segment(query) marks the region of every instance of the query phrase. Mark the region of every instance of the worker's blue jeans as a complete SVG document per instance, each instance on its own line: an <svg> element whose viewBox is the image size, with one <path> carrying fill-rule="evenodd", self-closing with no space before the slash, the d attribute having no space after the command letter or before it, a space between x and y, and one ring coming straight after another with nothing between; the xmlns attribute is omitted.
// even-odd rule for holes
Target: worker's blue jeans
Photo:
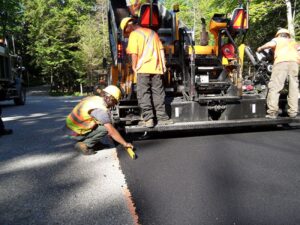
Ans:
<svg viewBox="0 0 300 225"><path fill-rule="evenodd" d="M102 145L101 148L111 148L115 147L114 143L110 136L108 136L108 133L105 127L103 126L98 126L98 127L89 133L85 135L81 136L75 136L71 138L77 141L84 142L88 147L89 148L94 148L97 144L101 144Z"/></svg>

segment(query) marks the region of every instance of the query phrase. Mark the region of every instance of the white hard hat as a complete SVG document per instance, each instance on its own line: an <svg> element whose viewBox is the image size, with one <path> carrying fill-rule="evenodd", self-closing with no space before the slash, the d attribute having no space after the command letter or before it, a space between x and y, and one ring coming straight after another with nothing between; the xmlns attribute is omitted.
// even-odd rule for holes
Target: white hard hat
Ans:
<svg viewBox="0 0 300 225"><path fill-rule="evenodd" d="M119 101L121 97L121 93L120 89L116 86L112 85L111 85L107 86L107 87L103 89L103 91L112 96L119 102Z"/></svg>

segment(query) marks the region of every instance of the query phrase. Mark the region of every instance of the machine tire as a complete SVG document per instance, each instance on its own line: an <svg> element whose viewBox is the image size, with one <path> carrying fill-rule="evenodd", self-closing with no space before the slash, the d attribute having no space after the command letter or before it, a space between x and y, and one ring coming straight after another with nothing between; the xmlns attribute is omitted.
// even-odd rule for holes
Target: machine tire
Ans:
<svg viewBox="0 0 300 225"><path fill-rule="evenodd" d="M26 101L26 89L23 87L21 87L19 92L19 96L16 98L14 98L14 101L15 105L24 105Z"/></svg>

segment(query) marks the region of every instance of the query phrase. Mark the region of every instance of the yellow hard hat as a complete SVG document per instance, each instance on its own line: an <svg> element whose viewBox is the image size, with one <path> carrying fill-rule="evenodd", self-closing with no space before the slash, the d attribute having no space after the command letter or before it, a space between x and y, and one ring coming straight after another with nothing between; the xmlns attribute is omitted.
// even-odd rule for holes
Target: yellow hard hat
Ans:
<svg viewBox="0 0 300 225"><path fill-rule="evenodd" d="M121 97L121 93L120 89L116 86L112 85L111 85L107 86L107 87L103 89L103 91L112 96L118 101L119 101Z"/></svg>
<svg viewBox="0 0 300 225"><path fill-rule="evenodd" d="M132 19L134 18L128 17L124 17L126 18L123 18L120 24L120 27L123 32L129 22L134 20Z"/></svg>
<svg viewBox="0 0 300 225"><path fill-rule="evenodd" d="M283 29L279 29L276 34L275 37L280 36L278 35L285 33L283 34L288 34L290 37L290 33L289 30L282 28Z"/></svg>

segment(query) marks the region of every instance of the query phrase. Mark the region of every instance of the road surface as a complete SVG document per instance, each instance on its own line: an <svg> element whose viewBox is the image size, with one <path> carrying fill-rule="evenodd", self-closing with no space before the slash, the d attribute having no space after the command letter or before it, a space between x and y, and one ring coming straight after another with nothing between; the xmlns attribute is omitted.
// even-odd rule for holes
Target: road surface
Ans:
<svg viewBox="0 0 300 225"><path fill-rule="evenodd" d="M66 116L80 98L64 97L29 96L25 106L14 106L13 101L0 102L3 109L3 119L7 128L12 128L14 134L0 137L0 225L19 225L64 224L80 225L85 224L114 225L135 224L135 219L132 215L132 205L128 197L125 179L120 169L115 148L101 151L90 157L82 155L73 149L73 142L66 138L62 130ZM37 96L42 93L36 92Z"/></svg>
<svg viewBox="0 0 300 225"><path fill-rule="evenodd" d="M135 141L136 152L139 157L135 162L131 164L127 156L118 150L121 163L121 167L124 173L136 207L140 223L144 225L235 225L296 225L300 223L300 129L247 129L223 130L213 130L196 134L185 134L157 135L154 139Z"/></svg>

